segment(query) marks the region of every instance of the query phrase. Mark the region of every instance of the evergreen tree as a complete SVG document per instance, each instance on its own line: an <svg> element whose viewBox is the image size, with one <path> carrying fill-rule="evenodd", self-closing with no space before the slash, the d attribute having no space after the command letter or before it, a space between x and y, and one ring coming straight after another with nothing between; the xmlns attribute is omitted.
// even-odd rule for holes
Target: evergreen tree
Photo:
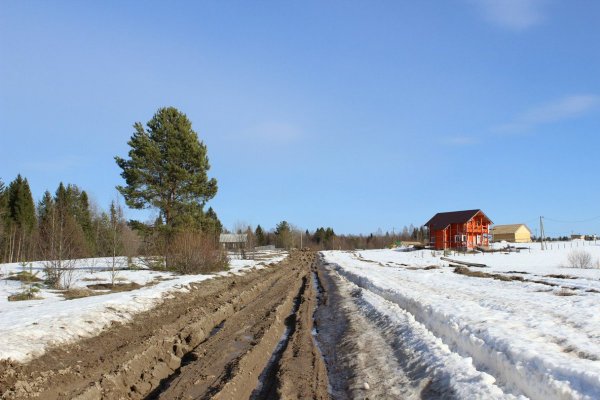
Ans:
<svg viewBox="0 0 600 400"><path fill-rule="evenodd" d="M49 191L45 191L44 195L38 204L38 222L40 226L41 226L48 222L53 212L54 208L54 200L52 196Z"/></svg>
<svg viewBox="0 0 600 400"><path fill-rule="evenodd" d="M90 248L90 250L94 250L94 238L93 234L92 213L90 207L89 199L87 193L84 191L82 191L79 197L79 218L78 218L83 230Z"/></svg>
<svg viewBox="0 0 600 400"><path fill-rule="evenodd" d="M101 212L97 217L94 222L96 233L95 237L96 247L96 254L101 257L105 257L110 256L111 252L111 218L109 214L105 212Z"/></svg>
<svg viewBox="0 0 600 400"><path fill-rule="evenodd" d="M6 219L5 219L8 214L7 207L7 189L3 181L0 178L0 226L3 228L6 221Z"/></svg>
<svg viewBox="0 0 600 400"><path fill-rule="evenodd" d="M67 223L75 225L71 228L81 233L81 238L78 238L78 251L80 256L89 256L97 254L96 241L97 234L94 230L88 196L86 192L81 190L77 185L71 184L64 185L61 181L58 187L54 199L59 218L63 221L67 217L70 221Z"/></svg>
<svg viewBox="0 0 600 400"><path fill-rule="evenodd" d="M282 221L276 226L275 233L277 240L277 245L282 248L289 249L292 245L292 234L290 224L286 221Z"/></svg>
<svg viewBox="0 0 600 400"><path fill-rule="evenodd" d="M31 234L36 224L35 205L31 193L27 179L25 179L19 174L16 179L10 183L6 191L5 198L6 203L5 228L8 236L5 242L5 259L9 262L25 260L31 256L33 251L32 246Z"/></svg>
<svg viewBox="0 0 600 400"><path fill-rule="evenodd" d="M217 235L221 233L223 228L222 229L222 224L218 218L216 213L211 206L204 215L202 220L201 227L202 231L210 233Z"/></svg>
<svg viewBox="0 0 600 400"><path fill-rule="evenodd" d="M16 179L8 186L8 211L9 217L18 227L23 229L26 233L30 233L35 225L36 220L35 211L35 207L33 199L27 179L22 178L19 174Z"/></svg>
<svg viewBox="0 0 600 400"><path fill-rule="evenodd" d="M265 235L263 230L261 226L259 225L256 226L255 233L256 241L258 246L265 246L266 244Z"/></svg>
<svg viewBox="0 0 600 400"><path fill-rule="evenodd" d="M1 178L0 181L0 218L2 218L6 209L6 195L5 197L6 192L6 188L4 183Z"/></svg>
<svg viewBox="0 0 600 400"><path fill-rule="evenodd" d="M321 227L317 228L312 238L312 239L317 245L321 245L322 247L327 249L331 248L332 238L336 235L331 227L325 228Z"/></svg>
<svg viewBox="0 0 600 400"><path fill-rule="evenodd" d="M128 143L130 147L129 158L114 157L122 171L121 176L125 179L126 185L116 187L124 196L128 206L138 209L147 208L158 208L168 230L190 224L189 214L195 214L195 221L201 220L203 206L217 194L217 181L213 178L209 180L207 173L210 168L206 147L199 139L186 115L172 107L159 109L147 124L147 130L138 122L134 124L134 133Z"/></svg>

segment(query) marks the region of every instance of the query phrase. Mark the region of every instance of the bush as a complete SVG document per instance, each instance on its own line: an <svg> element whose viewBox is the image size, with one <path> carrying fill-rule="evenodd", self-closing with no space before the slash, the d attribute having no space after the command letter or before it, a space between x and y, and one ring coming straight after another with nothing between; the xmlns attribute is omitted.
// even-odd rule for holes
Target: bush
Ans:
<svg viewBox="0 0 600 400"><path fill-rule="evenodd" d="M27 300L42 299L36 295L40 290L40 285L36 283L37 284L31 284L26 287L20 292L13 295L8 295L8 301L22 301Z"/></svg>
<svg viewBox="0 0 600 400"><path fill-rule="evenodd" d="M568 258L569 266L572 268L578 268L587 269L592 268L592 258L591 254L583 250L574 250L569 253Z"/></svg>
<svg viewBox="0 0 600 400"><path fill-rule="evenodd" d="M43 280L37 277L39 271L38 271L34 274L28 271L23 271L13 275L11 275L5 279L9 280L13 280L23 282L25 283L40 282Z"/></svg>
<svg viewBox="0 0 600 400"><path fill-rule="evenodd" d="M216 237L207 234L196 232L184 231L176 234L171 243L170 260L168 264L171 269L183 274L193 274L208 273L225 270L227 266L227 254L221 247Z"/></svg>

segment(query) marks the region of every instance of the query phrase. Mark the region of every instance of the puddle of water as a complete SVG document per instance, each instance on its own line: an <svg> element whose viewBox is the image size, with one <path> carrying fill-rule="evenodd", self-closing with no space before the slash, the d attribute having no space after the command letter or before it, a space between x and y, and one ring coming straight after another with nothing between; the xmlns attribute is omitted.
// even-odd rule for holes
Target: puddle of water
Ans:
<svg viewBox="0 0 600 400"><path fill-rule="evenodd" d="M209 335L206 340L207 340L212 337L216 334L223 328L225 321L224 319L221 323L216 326L210 331Z"/></svg>

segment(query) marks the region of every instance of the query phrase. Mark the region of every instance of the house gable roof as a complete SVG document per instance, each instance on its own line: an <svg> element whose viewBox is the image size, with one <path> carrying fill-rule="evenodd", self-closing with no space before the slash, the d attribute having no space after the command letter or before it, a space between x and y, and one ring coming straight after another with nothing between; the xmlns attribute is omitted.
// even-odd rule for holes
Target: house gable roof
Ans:
<svg viewBox="0 0 600 400"><path fill-rule="evenodd" d="M425 225L432 229L436 230L443 229L447 228L450 224L455 223L466 223L469 221L479 213L483 214L483 215L490 223L492 222L479 208L474 210L470 210L447 212L438 213L428 221Z"/></svg>
<svg viewBox="0 0 600 400"><path fill-rule="evenodd" d="M515 233L522 227L524 227L531 234L531 230L524 224L509 224L507 225L497 225L492 228L492 233L495 234L510 234Z"/></svg>

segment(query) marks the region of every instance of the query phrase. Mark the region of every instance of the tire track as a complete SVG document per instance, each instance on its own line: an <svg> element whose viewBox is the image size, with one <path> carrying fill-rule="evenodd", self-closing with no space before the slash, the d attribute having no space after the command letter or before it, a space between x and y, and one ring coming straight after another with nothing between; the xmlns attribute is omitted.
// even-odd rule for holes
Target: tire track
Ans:
<svg viewBox="0 0 600 400"><path fill-rule="evenodd" d="M316 302L316 293L311 283L310 272L315 260L315 253L307 251L295 251L284 261L276 265L240 276L229 276L201 282L193 286L189 292L167 300L150 311L139 314L128 324L113 326L95 337L51 350L41 357L23 365L10 363L0 364L0 399L22 399L34 397L46 399L97 399L101 398L158 399L203 398L227 399L248 398L254 392L260 395L255 398L291 397L302 398L327 398L327 376L323 362L312 338L312 318ZM268 388L267 397L260 396L262 387ZM284 346L279 345L283 336Z"/></svg>

